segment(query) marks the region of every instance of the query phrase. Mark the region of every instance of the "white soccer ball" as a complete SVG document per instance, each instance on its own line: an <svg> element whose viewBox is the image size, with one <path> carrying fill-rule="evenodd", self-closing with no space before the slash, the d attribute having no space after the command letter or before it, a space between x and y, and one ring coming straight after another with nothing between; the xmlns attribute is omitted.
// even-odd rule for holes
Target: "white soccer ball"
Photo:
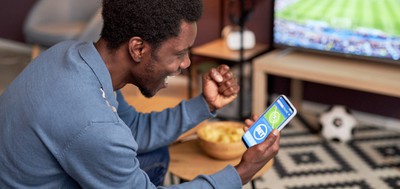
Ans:
<svg viewBox="0 0 400 189"><path fill-rule="evenodd" d="M337 140L341 142L345 142L349 141L352 137L353 130L357 123L356 119L354 117L349 110L349 109L344 106L340 105L336 105L332 107L327 111L321 114L319 118L322 128L322 136L329 140Z"/></svg>

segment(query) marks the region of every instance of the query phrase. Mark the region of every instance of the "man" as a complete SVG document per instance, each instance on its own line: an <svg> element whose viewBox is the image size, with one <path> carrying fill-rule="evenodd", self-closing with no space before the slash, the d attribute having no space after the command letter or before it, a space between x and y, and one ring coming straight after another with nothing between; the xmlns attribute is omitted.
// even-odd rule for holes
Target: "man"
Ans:
<svg viewBox="0 0 400 189"><path fill-rule="evenodd" d="M196 23L200 17L202 9L201 0L104 0L103 5L104 26L100 40L95 43L69 41L58 44L44 52L38 57L17 77L0 98L0 188L154 188L161 183L166 170L165 159L167 146L181 134L213 115L215 111L235 99L239 88L228 67L224 65L212 70L203 76L203 93L188 101L184 101L175 107L159 113L143 114L138 112L126 103L119 89L129 83L137 86L143 95L151 97L161 89L167 87L166 79L179 73L190 65L188 51L193 44L197 33ZM274 131L265 142L255 146L246 151L240 163L234 167L230 166L212 175L202 175L189 182L169 188L239 188L250 180L254 174L276 155L279 148L279 132ZM251 125L252 121L246 120L247 125Z"/></svg>

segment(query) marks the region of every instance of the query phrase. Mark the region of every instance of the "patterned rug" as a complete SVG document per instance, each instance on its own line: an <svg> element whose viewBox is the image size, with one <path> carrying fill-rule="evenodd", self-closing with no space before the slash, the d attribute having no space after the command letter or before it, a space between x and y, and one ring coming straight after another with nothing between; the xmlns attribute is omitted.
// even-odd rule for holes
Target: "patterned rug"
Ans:
<svg viewBox="0 0 400 189"><path fill-rule="evenodd" d="M281 131L281 143L279 153L275 159L273 169L266 173L263 177L256 181L256 188L261 189L400 189L400 133L395 131L387 130L378 127L368 126L360 126L356 127L352 140L346 143L335 142L325 140L319 133L313 134L299 119L295 119ZM252 188L247 185L243 188Z"/></svg>

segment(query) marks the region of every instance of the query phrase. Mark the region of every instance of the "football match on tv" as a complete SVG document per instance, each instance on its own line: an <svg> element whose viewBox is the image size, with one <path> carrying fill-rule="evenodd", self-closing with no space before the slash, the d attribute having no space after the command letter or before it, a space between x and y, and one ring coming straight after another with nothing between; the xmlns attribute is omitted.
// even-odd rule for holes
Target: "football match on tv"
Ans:
<svg viewBox="0 0 400 189"><path fill-rule="evenodd" d="M274 43L282 45L324 51L369 57L386 59L395 61L400 60L400 13L398 9L400 6L400 0L276 0L274 11Z"/></svg>

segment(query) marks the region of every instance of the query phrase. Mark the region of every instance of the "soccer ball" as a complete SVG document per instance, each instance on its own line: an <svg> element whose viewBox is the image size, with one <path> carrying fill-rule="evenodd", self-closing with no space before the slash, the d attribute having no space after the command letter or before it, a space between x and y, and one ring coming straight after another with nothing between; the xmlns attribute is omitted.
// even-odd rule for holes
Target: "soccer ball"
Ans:
<svg viewBox="0 0 400 189"><path fill-rule="evenodd" d="M322 134L326 139L331 140L343 142L347 142L351 139L353 134L354 128L356 126L357 122L353 115L351 113L349 109L344 106L340 105L335 105L330 108L325 112L320 115L319 120L321 124L322 130Z"/></svg>

